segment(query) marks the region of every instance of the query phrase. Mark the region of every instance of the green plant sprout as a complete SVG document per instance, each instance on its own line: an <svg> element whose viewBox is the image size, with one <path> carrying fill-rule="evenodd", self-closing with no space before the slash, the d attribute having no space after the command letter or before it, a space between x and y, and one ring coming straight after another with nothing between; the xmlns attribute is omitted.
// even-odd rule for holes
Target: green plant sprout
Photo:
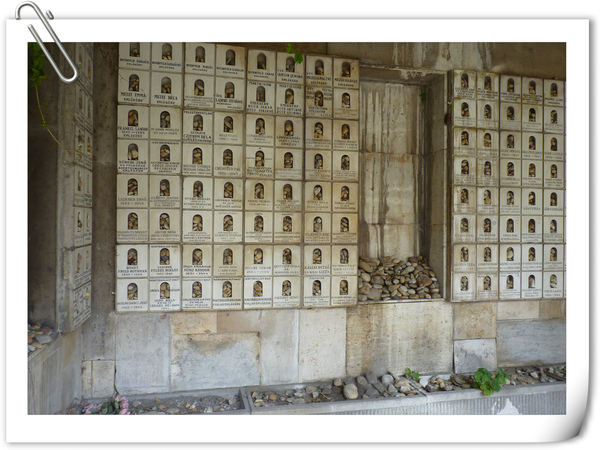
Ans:
<svg viewBox="0 0 600 450"><path fill-rule="evenodd" d="M294 56L294 63L297 64L301 64L303 61L303 55L294 49L291 44L287 43L286 49L287 53L295 55Z"/></svg>
<svg viewBox="0 0 600 450"><path fill-rule="evenodd" d="M414 371L407 367L405 370L405 377L411 379L412 379L418 382L420 381L420 373L416 371Z"/></svg>
<svg viewBox="0 0 600 450"><path fill-rule="evenodd" d="M489 396L494 392L500 392L501 386L507 384L507 380L510 376L500 367L494 376L491 372L484 368L479 368L475 373L475 382L473 383L473 387L481 389L485 395Z"/></svg>

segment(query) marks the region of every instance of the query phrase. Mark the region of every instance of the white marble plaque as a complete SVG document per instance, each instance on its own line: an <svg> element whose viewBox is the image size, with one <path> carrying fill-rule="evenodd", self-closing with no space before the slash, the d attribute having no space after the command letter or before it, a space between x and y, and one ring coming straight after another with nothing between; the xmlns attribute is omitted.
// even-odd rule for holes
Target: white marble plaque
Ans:
<svg viewBox="0 0 600 450"><path fill-rule="evenodd" d="M86 130L84 134L85 136L85 152L83 161L84 165L87 169L92 169L93 147L93 137L92 133L91 133Z"/></svg>
<svg viewBox="0 0 600 450"><path fill-rule="evenodd" d="M213 125L214 119L213 112L194 110L184 110L183 115L183 141L187 142L191 142L199 144L211 144L213 141Z"/></svg>
<svg viewBox="0 0 600 450"><path fill-rule="evenodd" d="M498 187L477 187L477 212L487 214L498 214L499 210Z"/></svg>
<svg viewBox="0 0 600 450"><path fill-rule="evenodd" d="M179 278L165 278L155 279L151 278L149 281L149 311L176 311L181 309L181 283Z"/></svg>
<svg viewBox="0 0 600 450"><path fill-rule="evenodd" d="M498 271L498 245L490 244L477 244L477 271Z"/></svg>
<svg viewBox="0 0 600 450"><path fill-rule="evenodd" d="M242 146L226 145L214 145L213 164L213 171L215 176L226 177L233 177L238 178L243 176L243 165L244 155Z"/></svg>
<svg viewBox="0 0 600 450"><path fill-rule="evenodd" d="M305 211L326 212L331 211L332 199L332 184L329 182L324 182L320 181L316 182L305 182L304 185ZM336 192L336 201L339 201L339 194Z"/></svg>
<svg viewBox="0 0 600 450"><path fill-rule="evenodd" d="M521 208L524 215L542 215L543 190L538 188L522 188L522 204Z"/></svg>
<svg viewBox="0 0 600 450"><path fill-rule="evenodd" d="M247 78L250 80L275 81L276 67L276 52L272 51L263 50L249 49L247 58L248 62L247 71Z"/></svg>
<svg viewBox="0 0 600 450"><path fill-rule="evenodd" d="M148 209L119 209L117 211L117 242L142 242L147 241L149 236L148 219Z"/></svg>
<svg viewBox="0 0 600 450"><path fill-rule="evenodd" d="M206 310L211 309L212 303L212 278L205 278L195 277L197 278L185 279L182 280L182 310Z"/></svg>
<svg viewBox="0 0 600 450"><path fill-rule="evenodd" d="M117 143L117 168L119 173L147 173L149 169L149 159L148 140L137 140L119 139Z"/></svg>
<svg viewBox="0 0 600 450"><path fill-rule="evenodd" d="M544 208L543 212L545 216L546 215L560 216L564 215L564 197L565 191L558 189L544 189Z"/></svg>
<svg viewBox="0 0 600 450"><path fill-rule="evenodd" d="M470 71L454 70L453 77L453 98L472 99L476 98L476 71Z"/></svg>
<svg viewBox="0 0 600 450"><path fill-rule="evenodd" d="M195 177L183 177L183 207L189 209L211 209L213 204L213 189L212 180L210 179Z"/></svg>
<svg viewBox="0 0 600 450"><path fill-rule="evenodd" d="M500 158L521 158L521 146L522 148L521 137L522 137L521 132L509 131L500 131Z"/></svg>
<svg viewBox="0 0 600 450"><path fill-rule="evenodd" d="M213 234L214 243L241 243L243 236L243 212L223 211L214 211Z"/></svg>
<svg viewBox="0 0 600 450"><path fill-rule="evenodd" d="M512 187L500 187L500 197L499 201L500 205L500 214L506 214L519 215L521 212L521 189Z"/></svg>
<svg viewBox="0 0 600 450"><path fill-rule="evenodd" d="M299 64L295 64L294 59L294 55L286 52L277 52L277 83L294 84L304 85L304 61Z"/></svg>
<svg viewBox="0 0 600 450"><path fill-rule="evenodd" d="M543 270L560 270L560 271L564 270L564 263L565 257L563 244L544 244L543 249L544 254L543 257Z"/></svg>
<svg viewBox="0 0 600 450"><path fill-rule="evenodd" d="M257 178L273 178L274 168L274 149L271 147L250 147L246 146L246 162L245 166L246 170L246 177Z"/></svg>
<svg viewBox="0 0 600 450"><path fill-rule="evenodd" d="M82 212L82 217L84 218L83 241L83 245L92 244L92 208L81 208Z"/></svg>
<svg viewBox="0 0 600 450"><path fill-rule="evenodd" d="M479 242L498 242L498 216L488 215L477 215L477 232L476 237Z"/></svg>
<svg viewBox="0 0 600 450"><path fill-rule="evenodd" d="M117 105L117 137L119 138L133 140L148 139L149 135L149 107L133 105Z"/></svg>
<svg viewBox="0 0 600 450"><path fill-rule="evenodd" d="M305 59L306 71L306 84L309 86L332 86L333 70L333 58L321 55L306 55Z"/></svg>
<svg viewBox="0 0 600 450"><path fill-rule="evenodd" d="M330 288L331 280L329 276L304 276L304 307L326 307L331 306Z"/></svg>
<svg viewBox="0 0 600 450"><path fill-rule="evenodd" d="M214 101L214 77L206 75L194 74L186 74L184 80L184 107L189 108L194 108L213 109L215 104Z"/></svg>
<svg viewBox="0 0 600 450"><path fill-rule="evenodd" d="M188 73L213 75L215 70L215 44L209 43L193 43L185 43L185 72Z"/></svg>
<svg viewBox="0 0 600 450"><path fill-rule="evenodd" d="M499 249L499 266L501 271L506 271L519 272L521 269L521 244L500 244Z"/></svg>
<svg viewBox="0 0 600 450"><path fill-rule="evenodd" d="M214 112L214 140L215 144L242 145L244 136L244 124L243 115L239 113L227 112Z"/></svg>
<svg viewBox="0 0 600 450"><path fill-rule="evenodd" d="M275 114L275 104L276 100L275 93L275 83L271 82L257 81L247 81L246 100L246 110L248 113L267 114Z"/></svg>
<svg viewBox="0 0 600 450"><path fill-rule="evenodd" d="M356 305L357 301L357 280L356 276L331 276L331 306L349 306Z"/></svg>
<svg viewBox="0 0 600 450"><path fill-rule="evenodd" d="M332 131L333 139L333 149L338 150L357 151L359 148L359 141L358 137L359 131L359 121L345 120L334 119Z"/></svg>
<svg viewBox="0 0 600 450"><path fill-rule="evenodd" d="M499 175L499 162L497 158L477 158L477 184L481 185L496 186L498 185Z"/></svg>
<svg viewBox="0 0 600 450"><path fill-rule="evenodd" d="M454 163L453 178L454 184L461 185L476 185L477 159L473 157L454 157Z"/></svg>
<svg viewBox="0 0 600 450"><path fill-rule="evenodd" d="M476 252L477 246L474 244L461 244L453 246L453 259L452 272L471 272L476 270L477 256Z"/></svg>
<svg viewBox="0 0 600 450"><path fill-rule="evenodd" d="M70 278L69 280L72 287L76 288L91 281L92 271L91 272L92 246L87 246L74 249L69 252L69 262L70 268L69 272Z"/></svg>
<svg viewBox="0 0 600 450"><path fill-rule="evenodd" d="M538 132L542 132L543 128L543 107L539 105L529 104L522 104L522 130L525 131Z"/></svg>
<svg viewBox="0 0 600 450"><path fill-rule="evenodd" d="M500 242L520 242L521 238L521 216L517 214L518 215L502 215L499 217L500 237Z"/></svg>
<svg viewBox="0 0 600 450"><path fill-rule="evenodd" d="M359 61L357 60L341 58L334 58L333 63L333 84L334 88L340 88L359 89Z"/></svg>
<svg viewBox="0 0 600 450"><path fill-rule="evenodd" d="M150 74L151 73L139 70L130 70L120 69L119 72L118 89L119 87L118 100L119 103L127 103L147 105L150 103L150 97L151 93L150 86Z"/></svg>
<svg viewBox="0 0 600 450"><path fill-rule="evenodd" d="M565 175L564 164L563 162L553 161L544 161L544 188L564 188L565 184L564 179Z"/></svg>
<svg viewBox="0 0 600 450"><path fill-rule="evenodd" d="M537 133L523 132L522 135L522 157L525 159L543 159L543 141L544 135L541 133Z"/></svg>
<svg viewBox="0 0 600 450"><path fill-rule="evenodd" d="M255 146L274 146L275 124L274 117L267 115L256 115L248 114L246 117L246 145Z"/></svg>
<svg viewBox="0 0 600 450"><path fill-rule="evenodd" d="M560 298L564 296L564 273L561 271L551 271L543 273L543 298Z"/></svg>
<svg viewBox="0 0 600 450"><path fill-rule="evenodd" d="M333 94L333 117L340 119L359 119L359 91L352 89L339 89L335 88Z"/></svg>
<svg viewBox="0 0 600 450"><path fill-rule="evenodd" d="M543 166L542 161L538 160L534 160L524 159L522 162L522 173L521 178L523 187L543 187Z"/></svg>
<svg viewBox="0 0 600 450"><path fill-rule="evenodd" d="M477 300L492 300L498 298L498 272L477 272Z"/></svg>
<svg viewBox="0 0 600 450"><path fill-rule="evenodd" d="M332 213L332 243L337 244L343 244L358 243L358 214L338 213Z"/></svg>
<svg viewBox="0 0 600 450"><path fill-rule="evenodd" d="M158 140L181 140L182 134L182 117L180 109L172 107L166 107L152 106L150 109L150 138Z"/></svg>
<svg viewBox="0 0 600 450"><path fill-rule="evenodd" d="M504 130L509 130L520 131L522 125L521 104L519 103L500 102L500 128Z"/></svg>
<svg viewBox="0 0 600 450"><path fill-rule="evenodd" d="M469 243L475 241L476 231L476 215L464 214L457 214L453 216L453 241L457 243L459 242L464 243Z"/></svg>
<svg viewBox="0 0 600 450"><path fill-rule="evenodd" d="M304 140L304 124L302 118L290 117L283 117L279 116L276 117L275 136L275 142L277 147L283 147L302 148Z"/></svg>
<svg viewBox="0 0 600 450"><path fill-rule="evenodd" d="M337 212L358 212L358 183L338 182L334 182L332 185L331 201L332 205L332 211Z"/></svg>
<svg viewBox="0 0 600 450"><path fill-rule="evenodd" d="M302 268L301 257L301 247L298 245L289 245L275 245L273 248L273 275L300 276Z"/></svg>
<svg viewBox="0 0 600 450"><path fill-rule="evenodd" d="M183 84L183 78L182 74L159 72L151 72L151 105L158 105L178 107L182 106Z"/></svg>
<svg viewBox="0 0 600 450"><path fill-rule="evenodd" d="M480 128L497 129L499 125L499 102L495 101L483 100L477 100L477 127Z"/></svg>
<svg viewBox="0 0 600 450"><path fill-rule="evenodd" d="M546 162L551 160L558 161L564 161L565 157L564 135L552 134L544 134L544 153L543 157Z"/></svg>
<svg viewBox="0 0 600 450"><path fill-rule="evenodd" d="M333 181L358 181L359 177L358 170L359 160L359 156L358 152L344 151L334 151L332 155L332 177Z"/></svg>
<svg viewBox="0 0 600 450"><path fill-rule="evenodd" d="M540 78L522 77L522 104L541 105L543 102L543 80Z"/></svg>
<svg viewBox="0 0 600 450"><path fill-rule="evenodd" d="M277 115L288 116L293 116L300 117L304 115L304 101L305 89L303 86L290 84L281 84L277 83L276 88L275 107Z"/></svg>
<svg viewBox="0 0 600 450"><path fill-rule="evenodd" d="M304 268L303 273L305 276L314 275L316 276L331 275L331 248L327 245L304 245Z"/></svg>
<svg viewBox="0 0 600 450"><path fill-rule="evenodd" d="M476 151L478 142L477 135L477 130L472 128L456 127L453 129L454 143L454 155L459 156L468 156L472 157L476 156Z"/></svg>
<svg viewBox="0 0 600 450"><path fill-rule="evenodd" d="M565 107L565 82L557 80L544 80L544 106L550 106Z"/></svg>
<svg viewBox="0 0 600 450"><path fill-rule="evenodd" d="M552 106L544 106L544 132L549 133L564 133L565 129L565 109L560 107Z"/></svg>
<svg viewBox="0 0 600 450"><path fill-rule="evenodd" d="M268 277L246 277L244 280L244 297L243 304L244 309L268 308L272 308L272 279Z"/></svg>
<svg viewBox="0 0 600 450"><path fill-rule="evenodd" d="M174 42L162 43L152 43L152 51L151 55L152 71L182 72L183 64L183 44Z"/></svg>
<svg viewBox="0 0 600 450"><path fill-rule="evenodd" d="M212 274L212 264L213 258L211 245L191 244L193 245L183 245L183 252L182 267L184 277L210 277Z"/></svg>
<svg viewBox="0 0 600 450"><path fill-rule="evenodd" d="M266 180L246 179L245 184L245 210L264 211L273 211L273 180Z"/></svg>
<svg viewBox="0 0 600 450"><path fill-rule="evenodd" d="M503 102L510 102L521 103L521 77L510 75L500 75L500 100Z"/></svg>
<svg viewBox="0 0 600 450"><path fill-rule="evenodd" d="M305 133L306 133L305 142L306 149L331 149L332 145L332 121L324 119L315 119L307 118L305 122L306 126Z"/></svg>
<svg viewBox="0 0 600 450"><path fill-rule="evenodd" d="M213 273L215 276L234 277L241 277L243 274L244 260L244 245L215 245L213 252Z"/></svg>
<svg viewBox="0 0 600 450"><path fill-rule="evenodd" d="M275 151L275 178L279 179L302 180L304 175L303 166L303 151L300 149L277 148Z"/></svg>
<svg viewBox="0 0 600 450"><path fill-rule="evenodd" d="M521 173L522 163L519 158L501 158L500 161L500 184L504 186L521 186Z"/></svg>
<svg viewBox="0 0 600 450"><path fill-rule="evenodd" d="M500 272L499 277L499 299L520 299L521 295L520 276L520 272Z"/></svg>
<svg viewBox="0 0 600 450"><path fill-rule="evenodd" d="M153 140L150 143L150 173L163 174L179 174L181 171L181 143L173 141Z"/></svg>
<svg viewBox="0 0 600 450"><path fill-rule="evenodd" d="M497 101L499 98L499 91L500 75L495 73L487 72L477 72L477 98L479 99L492 100Z"/></svg>
<svg viewBox="0 0 600 450"><path fill-rule="evenodd" d="M246 60L246 49L242 47L216 44L216 70L215 72L217 76L227 77L244 78L245 76Z"/></svg>
<svg viewBox="0 0 600 450"><path fill-rule="evenodd" d="M288 308L293 307L295 308L300 306L301 278L299 277L291 277L282 276L278 277L273 277L273 308Z"/></svg>
<svg viewBox="0 0 600 450"><path fill-rule="evenodd" d="M293 212L275 212L273 215L273 238L275 243L300 243L302 238L302 214Z"/></svg>
<svg viewBox="0 0 600 450"><path fill-rule="evenodd" d="M82 168L78 168L75 170L74 185L74 206L92 207L92 172Z"/></svg>
<svg viewBox="0 0 600 450"><path fill-rule="evenodd" d="M540 298L542 297L542 286L543 282L542 277L542 272L540 271L533 272L529 271L523 271L521 274L521 298L525 299Z"/></svg>
<svg viewBox="0 0 600 450"><path fill-rule="evenodd" d="M149 214L149 226L150 242L179 242L181 238L180 210L176 209L150 209Z"/></svg>
<svg viewBox="0 0 600 450"><path fill-rule="evenodd" d="M84 209L79 207L75 207L73 213L73 220L74 228L75 232L73 238L74 246L78 247L84 245L84 223L85 219L84 214Z"/></svg>
<svg viewBox="0 0 600 450"><path fill-rule="evenodd" d="M122 208L148 208L148 175L137 175L125 174L123 175L117 175L117 207ZM91 205L81 205L84 206L92 206Z"/></svg>
<svg viewBox="0 0 600 450"><path fill-rule="evenodd" d="M183 242L204 243L212 242L213 238L213 230L212 211L183 210L182 234Z"/></svg>
<svg viewBox="0 0 600 450"><path fill-rule="evenodd" d="M302 191L303 183L300 181L289 181L275 180L274 187L274 211L301 211L302 207ZM277 234L278 229L275 225L274 229Z"/></svg>
<svg viewBox="0 0 600 450"><path fill-rule="evenodd" d="M332 156L331 151L323 150L305 150L305 180L322 180L329 181L331 180Z"/></svg>
<svg viewBox="0 0 600 450"><path fill-rule="evenodd" d="M523 244L521 250L522 259L521 263L522 271L541 271L543 266L543 244Z"/></svg>
<svg viewBox="0 0 600 450"><path fill-rule="evenodd" d="M244 230L244 241L247 243L269 243L273 242L273 212L252 212L246 211L244 214L245 225Z"/></svg>
<svg viewBox="0 0 600 450"><path fill-rule="evenodd" d="M269 245L257 244L249 245L244 246L244 276L250 276L248 277L258 276L260 277L271 276L273 272L273 247Z"/></svg>
<svg viewBox="0 0 600 450"><path fill-rule="evenodd" d="M312 213L304 213L304 242L308 244L329 244L331 241L331 214L322 212Z"/></svg>
<svg viewBox="0 0 600 450"><path fill-rule="evenodd" d="M358 261L358 247L354 245L332 245L331 250L331 275L353 276L356 280Z"/></svg>
<svg viewBox="0 0 600 450"><path fill-rule="evenodd" d="M564 222L562 217L543 217L543 241L545 242L560 243L564 242Z"/></svg>
<svg viewBox="0 0 600 450"><path fill-rule="evenodd" d="M213 293L212 310L237 310L242 309L243 289L243 283L241 278L213 278Z"/></svg>
<svg viewBox="0 0 600 450"><path fill-rule="evenodd" d="M177 176L161 175L149 175L149 203L151 208L180 208L181 204L181 177Z"/></svg>
<svg viewBox="0 0 600 450"><path fill-rule="evenodd" d="M246 99L245 90L246 84L244 79L233 78L215 77L214 100L215 108L218 109L230 111L243 111L246 104Z"/></svg>
<svg viewBox="0 0 600 450"><path fill-rule="evenodd" d="M307 86L305 91L306 111L306 117L332 118L334 108L333 99L333 88L317 86ZM353 119L358 119L353 115L346 118ZM339 118L344 118L346 117L338 117Z"/></svg>
<svg viewBox="0 0 600 450"><path fill-rule="evenodd" d="M456 272L452 274L452 301L472 301L476 299L476 273L468 272Z"/></svg>
<svg viewBox="0 0 600 450"><path fill-rule="evenodd" d="M453 103L453 122L454 126L461 127L471 127L473 128L477 126L477 105L476 100L466 99L457 100L455 99Z"/></svg>
<svg viewBox="0 0 600 450"><path fill-rule="evenodd" d="M185 175L208 177L212 176L213 156L213 146L208 144L196 144L184 143L182 146L182 174Z"/></svg>
<svg viewBox="0 0 600 450"><path fill-rule="evenodd" d="M522 229L521 236L522 242L529 243L535 243L542 242L542 216L537 216L523 215L521 219L521 223Z"/></svg>
<svg viewBox="0 0 600 450"><path fill-rule="evenodd" d="M179 245L155 244L150 245L149 260L149 271L151 277L178 277L181 273L181 254Z"/></svg>
<svg viewBox="0 0 600 450"><path fill-rule="evenodd" d="M148 295L149 291L148 284L148 280L144 278L138 279L116 279L116 312L143 312L148 311L149 299Z"/></svg>
<svg viewBox="0 0 600 450"><path fill-rule="evenodd" d="M151 43L145 42L121 42L119 45L119 66L139 70L150 70L151 48Z"/></svg>

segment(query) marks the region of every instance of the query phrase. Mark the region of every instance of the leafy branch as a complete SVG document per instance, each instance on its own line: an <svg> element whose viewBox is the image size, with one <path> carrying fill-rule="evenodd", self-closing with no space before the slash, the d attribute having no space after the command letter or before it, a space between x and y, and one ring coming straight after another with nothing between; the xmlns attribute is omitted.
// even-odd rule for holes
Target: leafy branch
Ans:
<svg viewBox="0 0 600 450"><path fill-rule="evenodd" d="M291 44L287 43L286 49L287 53L295 55L294 56L294 62L297 66L297 64L301 64L303 61L303 55L294 49Z"/></svg>

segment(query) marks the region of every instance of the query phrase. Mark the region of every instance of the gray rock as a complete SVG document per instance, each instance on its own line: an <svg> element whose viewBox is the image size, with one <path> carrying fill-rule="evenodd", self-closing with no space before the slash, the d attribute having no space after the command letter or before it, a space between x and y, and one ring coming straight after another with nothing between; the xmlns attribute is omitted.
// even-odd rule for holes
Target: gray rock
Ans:
<svg viewBox="0 0 600 450"><path fill-rule="evenodd" d="M366 396L370 398L379 396L379 391L378 391L374 388L372 387L368 389L367 390L365 393Z"/></svg>
<svg viewBox="0 0 600 450"><path fill-rule="evenodd" d="M344 386L343 391L344 397L350 400L359 398L358 397L358 390L356 386L356 385L351 383Z"/></svg>
<svg viewBox="0 0 600 450"><path fill-rule="evenodd" d="M305 389L306 392L308 393L312 393L316 391L318 389L314 386L307 386Z"/></svg>
<svg viewBox="0 0 600 450"><path fill-rule="evenodd" d="M394 386L393 384L389 384L387 387L386 391L389 393L394 394L398 392L398 391Z"/></svg>
<svg viewBox="0 0 600 450"><path fill-rule="evenodd" d="M381 297L381 292L380 290L375 288L371 288L369 291L368 295L367 293L367 298L370 300L379 300Z"/></svg>
<svg viewBox="0 0 600 450"><path fill-rule="evenodd" d="M46 344L52 341L53 339L50 337L52 336L41 334L43 335L36 335L34 339L41 344Z"/></svg>
<svg viewBox="0 0 600 450"><path fill-rule="evenodd" d="M361 279L366 282L370 282L371 281L371 277L368 273L362 272L360 276Z"/></svg>
<svg viewBox="0 0 600 450"><path fill-rule="evenodd" d="M322 392L324 395L328 395L332 393L332 391L331 387L324 387L322 390Z"/></svg>
<svg viewBox="0 0 600 450"><path fill-rule="evenodd" d="M166 410L166 414L172 415L174 414L178 414L180 411L180 409L178 408L170 408Z"/></svg>
<svg viewBox="0 0 600 450"><path fill-rule="evenodd" d="M364 376L358 376L356 380L357 384L361 386L365 386L365 388L369 384L367 380Z"/></svg>
<svg viewBox="0 0 600 450"><path fill-rule="evenodd" d="M366 374L366 378L369 383L372 384L376 383L378 382L378 378L374 371L368 371Z"/></svg>
<svg viewBox="0 0 600 450"><path fill-rule="evenodd" d="M359 268L363 270L368 273L372 273L373 272L373 268L367 263L363 261L359 261L359 265L358 263Z"/></svg>
<svg viewBox="0 0 600 450"><path fill-rule="evenodd" d="M335 380L334 378L333 385L336 386L341 386L342 384L342 379L340 378L336 378Z"/></svg>
<svg viewBox="0 0 600 450"><path fill-rule="evenodd" d="M358 301L367 301L368 297L366 294L359 293L361 294L357 294Z"/></svg>
<svg viewBox="0 0 600 450"><path fill-rule="evenodd" d="M28 349L31 353L32 352L36 350L36 347L32 346L34 345L28 344Z"/></svg>
<svg viewBox="0 0 600 450"><path fill-rule="evenodd" d="M377 275L371 279L372 284L376 284L383 285L385 284L385 281L381 276Z"/></svg>
<svg viewBox="0 0 600 450"><path fill-rule="evenodd" d="M384 385L388 385L393 383L394 382L394 378L393 376L389 374L386 374L382 376L381 381Z"/></svg>

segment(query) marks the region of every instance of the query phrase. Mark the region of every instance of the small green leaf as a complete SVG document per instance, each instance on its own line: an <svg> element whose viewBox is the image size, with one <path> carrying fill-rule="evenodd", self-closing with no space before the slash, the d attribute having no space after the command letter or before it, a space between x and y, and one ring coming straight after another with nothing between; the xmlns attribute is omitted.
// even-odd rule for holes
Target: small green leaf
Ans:
<svg viewBox="0 0 600 450"><path fill-rule="evenodd" d="M292 46L292 45L288 43L286 46L286 49L287 53L291 54L295 53L295 51Z"/></svg>
<svg viewBox="0 0 600 450"><path fill-rule="evenodd" d="M295 64L301 64L303 61L303 55L297 52L295 52L294 60Z"/></svg>

